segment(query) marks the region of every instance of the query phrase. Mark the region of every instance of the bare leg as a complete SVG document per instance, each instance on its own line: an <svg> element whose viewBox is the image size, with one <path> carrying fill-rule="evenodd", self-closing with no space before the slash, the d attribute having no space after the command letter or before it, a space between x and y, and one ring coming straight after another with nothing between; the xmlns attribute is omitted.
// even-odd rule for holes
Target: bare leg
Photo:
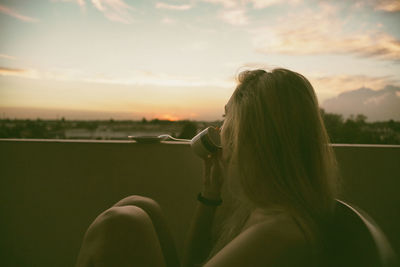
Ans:
<svg viewBox="0 0 400 267"><path fill-rule="evenodd" d="M160 245L163 253L165 262L167 267L179 267L180 265L179 259L174 241L171 233L167 225L167 223L163 215L161 208L157 202L152 199L145 197L136 195L132 195L121 200L114 205L115 207L122 206L136 206L141 208L148 214L152 221L155 230L157 234Z"/></svg>
<svg viewBox="0 0 400 267"><path fill-rule="evenodd" d="M156 202L148 198L137 196L131 196L120 201L111 208L99 215L91 225L85 235L81 250L78 258L77 267L90 266L151 266L157 267L162 266L179 266L179 263L175 247L170 233L166 225L159 206Z"/></svg>
<svg viewBox="0 0 400 267"><path fill-rule="evenodd" d="M91 225L85 235L84 239L78 260L77 266L94 266L98 267L119 266L143 266L160 267L165 265L164 259L158 239L150 218L145 211L138 207L134 206L125 206L121 207L113 207L99 215Z"/></svg>

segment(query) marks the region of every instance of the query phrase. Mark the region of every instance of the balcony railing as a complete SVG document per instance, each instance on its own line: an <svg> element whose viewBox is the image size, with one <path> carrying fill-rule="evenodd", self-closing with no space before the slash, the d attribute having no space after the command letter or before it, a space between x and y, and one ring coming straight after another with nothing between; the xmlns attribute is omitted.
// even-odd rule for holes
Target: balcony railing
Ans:
<svg viewBox="0 0 400 267"><path fill-rule="evenodd" d="M77 256L84 233L91 222L98 214L122 198L134 194L149 196L158 201L163 209L176 240L178 249L182 250L184 237L196 202L196 196L201 184L201 174L202 162L192 153L188 144L182 143L141 144L125 141L76 141L54 140L10 140L2 139L0 143L0 248L3 266L73 266ZM333 145L339 162L342 176L342 198L362 208L370 214L386 234L398 254L400 254L400 187L400 146L364 145Z"/></svg>

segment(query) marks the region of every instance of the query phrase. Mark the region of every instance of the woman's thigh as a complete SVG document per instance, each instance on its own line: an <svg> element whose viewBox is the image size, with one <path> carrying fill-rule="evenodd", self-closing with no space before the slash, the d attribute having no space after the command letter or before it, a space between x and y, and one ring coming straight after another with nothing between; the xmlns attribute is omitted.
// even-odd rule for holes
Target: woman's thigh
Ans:
<svg viewBox="0 0 400 267"><path fill-rule="evenodd" d="M136 195L132 195L121 200L114 205L114 207L135 206L140 208L144 210L150 217L159 241L164 257L165 262L167 267L175 267L180 266L179 260L174 240L166 221L161 208L157 202L152 199L145 197Z"/></svg>
<svg viewBox="0 0 400 267"><path fill-rule="evenodd" d="M90 226L86 232L78 260L77 266L93 266L97 267L116 266L126 267L130 266L157 267L166 266L162 250L150 216L142 208L132 205L120 206L113 207L100 214Z"/></svg>

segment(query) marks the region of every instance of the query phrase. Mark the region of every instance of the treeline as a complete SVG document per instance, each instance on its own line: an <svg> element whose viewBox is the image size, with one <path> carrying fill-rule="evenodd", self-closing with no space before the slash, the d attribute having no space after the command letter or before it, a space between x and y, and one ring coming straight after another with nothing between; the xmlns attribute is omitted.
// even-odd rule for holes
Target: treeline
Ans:
<svg viewBox="0 0 400 267"><path fill-rule="evenodd" d="M367 122L367 117L361 114L344 119L342 115L337 114L327 113L322 109L321 112L324 122L332 143L351 144L400 144L400 122L392 120L377 122Z"/></svg>
<svg viewBox="0 0 400 267"><path fill-rule="evenodd" d="M105 139L97 136L95 132L107 131L110 132L147 132L151 135L154 130L161 131L174 137L187 139L193 137L200 128L210 125L215 126L220 126L222 121L208 122L192 121L186 120L176 121L162 120L158 119L148 120L144 118L138 121L128 120L96 120L86 121L68 120L62 118L57 120L46 120L38 119L34 120L28 119L0 119L0 138L42 139L68 139L66 132L70 130L80 130L94 133L91 139ZM121 140L128 139L127 135L124 137L115 138Z"/></svg>
<svg viewBox="0 0 400 267"><path fill-rule="evenodd" d="M208 126L220 126L223 121L205 122L183 120L185 121L151 120L143 119L139 121L119 121L111 119L109 120L87 121L72 121L62 118L58 120L20 120L4 119L0 120L0 138L27 138L50 139L62 139L66 138L65 131L72 129L83 129L89 131L95 131L99 129L105 129L116 132L121 131L151 129L155 127L159 129L165 129L165 133L170 133L175 137L190 139L200 130ZM332 143L353 144L400 144L400 122L391 120L378 122L367 122L367 117L361 114L344 119L342 115L337 114L327 113L321 108L321 113L326 127Z"/></svg>

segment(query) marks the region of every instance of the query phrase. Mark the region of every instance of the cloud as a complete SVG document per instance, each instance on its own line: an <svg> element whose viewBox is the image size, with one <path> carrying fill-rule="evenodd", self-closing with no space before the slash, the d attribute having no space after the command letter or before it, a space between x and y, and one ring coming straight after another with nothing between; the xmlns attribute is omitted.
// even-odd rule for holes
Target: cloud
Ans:
<svg viewBox="0 0 400 267"><path fill-rule="evenodd" d="M248 5L251 4L254 9L262 9L273 5L282 4L290 4L297 3L301 0L244 0L240 1L236 0L201 0L204 2L222 5L223 9L218 13L218 18L225 22L235 26L245 25L249 24L249 18L247 14Z"/></svg>
<svg viewBox="0 0 400 267"><path fill-rule="evenodd" d="M218 18L225 22L235 26L245 25L249 24L249 18L247 13L248 9L248 5L251 4L254 9L262 9L273 5L280 4L290 4L297 3L301 0L245 0L241 1L235 0L201 0L204 2L222 5L222 10L218 14Z"/></svg>
<svg viewBox="0 0 400 267"><path fill-rule="evenodd" d="M234 0L202 0L205 2L215 4L221 4L223 7L228 8L233 8L238 6L240 1Z"/></svg>
<svg viewBox="0 0 400 267"><path fill-rule="evenodd" d="M359 1L355 1L354 7L360 8L366 6L371 7L376 10L380 11L389 12L399 12L400 10L400 1L398 0L357 0Z"/></svg>
<svg viewBox="0 0 400 267"><path fill-rule="evenodd" d="M45 80L68 81L77 81L82 80L87 77L87 74L79 70L73 69L63 69L41 70L37 69L19 68L0 67L0 76L13 76L23 78L33 79L40 80Z"/></svg>
<svg viewBox="0 0 400 267"><path fill-rule="evenodd" d="M164 17L161 21L162 24L175 24L177 21L178 20L167 17Z"/></svg>
<svg viewBox="0 0 400 267"><path fill-rule="evenodd" d="M85 0L76 0L78 4L80 7L84 7L86 4L85 5Z"/></svg>
<svg viewBox="0 0 400 267"><path fill-rule="evenodd" d="M133 85L150 85L155 86L178 87L209 87L232 88L234 87L234 81L230 79L205 79L201 77L188 76L182 75L177 75L165 73L158 73L150 71L144 70L133 70L129 74L117 77L113 76L105 76L101 75L88 77L82 80L86 82L99 83L110 84Z"/></svg>
<svg viewBox="0 0 400 267"><path fill-rule="evenodd" d="M391 76L379 76L357 75L349 75L345 74L341 75L329 75L309 74L305 73L306 77L309 79L315 90L317 94L320 101L322 102L328 98L334 97L341 93L358 88L367 87L372 89L377 90L384 87L389 84L400 85L400 80L395 79Z"/></svg>
<svg viewBox="0 0 400 267"><path fill-rule="evenodd" d="M247 0L251 3L252 3L254 8L257 9L261 9L275 5L280 4L296 4L300 2L302 0Z"/></svg>
<svg viewBox="0 0 400 267"><path fill-rule="evenodd" d="M22 73L26 72L26 70L22 69L18 69L8 68L0 67L0 74L3 75L10 75Z"/></svg>
<svg viewBox="0 0 400 267"><path fill-rule="evenodd" d="M253 38L253 44L257 52L264 54L274 53L283 54L301 55L314 54L353 54L364 57L373 57L386 60L400 61L400 40L380 30L372 28L362 33L351 31L351 25L347 25L346 20L341 19L336 15L337 11L335 7L327 4L321 4L318 11L309 9L304 12L291 14L277 21L276 25L271 25L251 31Z"/></svg>
<svg viewBox="0 0 400 267"><path fill-rule="evenodd" d="M103 13L106 18L111 21L120 23L129 24L133 22L133 18L130 13L134 8L127 4L126 4L124 0L87 0L98 10ZM53 2L72 2L77 4L82 8L80 9L85 9L86 5L86 0L50 0Z"/></svg>
<svg viewBox="0 0 400 267"><path fill-rule="evenodd" d="M4 54L0 54L0 58L2 58L12 60L16 60L16 57Z"/></svg>
<svg viewBox="0 0 400 267"><path fill-rule="evenodd" d="M187 4L179 5L174 5L161 2L157 2L156 4L156 8L161 9L175 10L179 11L188 10L192 8L192 6Z"/></svg>
<svg viewBox="0 0 400 267"><path fill-rule="evenodd" d="M98 73L89 73L76 69L58 69L48 70L26 69L21 69L4 67L0 67L0 76L14 76L24 78L44 80L64 81L73 82L82 82L104 84L127 85L145 85L169 87L208 87L233 88L235 84L234 79L211 79L200 77L184 75L177 75L166 73L162 73L144 70L135 70L125 73L121 73L114 75Z"/></svg>
<svg viewBox="0 0 400 267"><path fill-rule="evenodd" d="M376 2L375 9L388 12L399 12L400 10L400 1L398 0L380 0L376 1L373 2Z"/></svg>
<svg viewBox="0 0 400 267"><path fill-rule="evenodd" d="M400 120L400 87L397 86L388 85L379 90L373 90L365 87L354 90L352 90L339 94L337 97L326 100L323 104L323 108L328 112L337 113L346 116L360 114L366 115L370 121L379 121L392 119L396 120Z"/></svg>
<svg viewBox="0 0 400 267"><path fill-rule="evenodd" d="M219 14L219 18L228 23L232 25L244 25L248 24L248 18L246 14L246 10L243 8L236 8L234 9L226 9L222 10Z"/></svg>
<svg viewBox="0 0 400 267"><path fill-rule="evenodd" d="M247 15L246 2L247 1L227 0L201 0L204 2L215 4L222 5L222 10L220 10L218 14L218 18L225 22L235 26L244 25L248 24L249 20Z"/></svg>
<svg viewBox="0 0 400 267"><path fill-rule="evenodd" d="M243 7L247 5L248 4L252 4L252 6L256 9L260 9L279 4L295 4L300 2L303 0L201 0L204 2L215 4L219 4L228 9L232 8Z"/></svg>
<svg viewBox="0 0 400 267"><path fill-rule="evenodd" d="M12 9L8 7L1 5L0 6L0 12L8 15L23 21L26 22L37 22L38 20L38 19L24 15L23 15Z"/></svg>
<svg viewBox="0 0 400 267"><path fill-rule="evenodd" d="M37 78L37 74L36 71L35 71L28 69L8 68L6 67L0 67L0 75L3 76L14 76L26 78Z"/></svg>
<svg viewBox="0 0 400 267"><path fill-rule="evenodd" d="M130 11L134 9L122 0L92 0L92 4L100 11L104 14L105 17L111 21L118 22L126 24L129 24L133 22L133 19L130 13Z"/></svg>
<svg viewBox="0 0 400 267"><path fill-rule="evenodd" d="M85 8L86 4L85 0L50 0L53 2L72 2L78 4L81 8Z"/></svg>

